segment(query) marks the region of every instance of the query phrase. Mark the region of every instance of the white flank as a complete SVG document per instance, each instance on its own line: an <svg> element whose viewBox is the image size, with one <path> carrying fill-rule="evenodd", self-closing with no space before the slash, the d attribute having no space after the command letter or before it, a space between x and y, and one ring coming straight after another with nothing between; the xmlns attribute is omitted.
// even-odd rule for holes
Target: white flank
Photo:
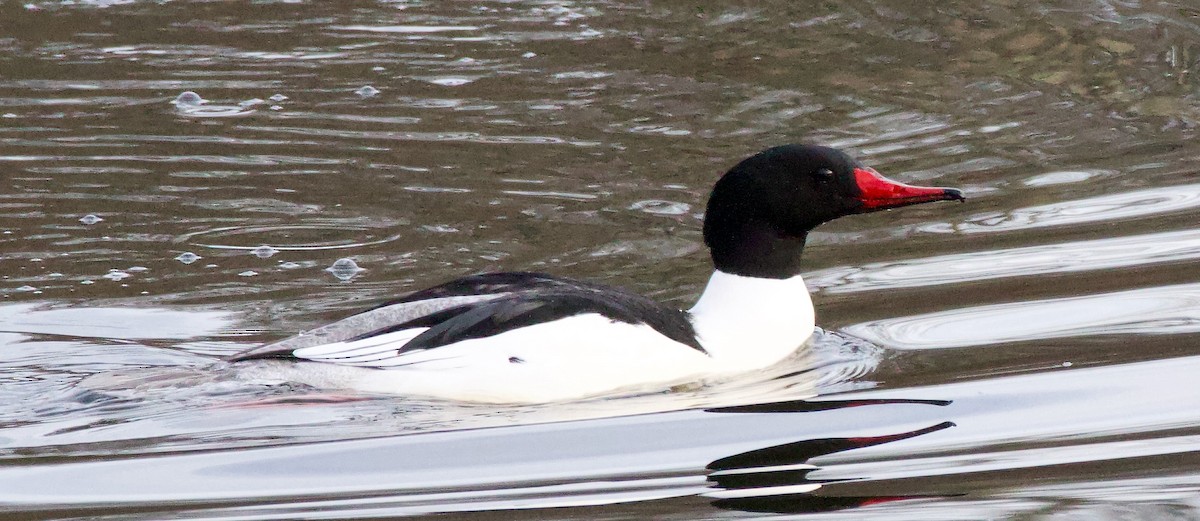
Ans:
<svg viewBox="0 0 1200 521"><path fill-rule="evenodd" d="M668 339L649 326L615 322L599 314L591 313L568 317L483 338L467 340L435 348L410 351L385 357L362 355L365 345L354 345L371 339L297 351L305 358L338 364L291 364L267 361L253 377L292 381L322 387L342 387L367 391L486 403L525 403L561 401L597 395L616 390L629 390L693 380L718 369L711 358L693 348ZM348 353L355 355L353 367L334 357ZM407 330L381 336L400 335L414 330Z"/></svg>

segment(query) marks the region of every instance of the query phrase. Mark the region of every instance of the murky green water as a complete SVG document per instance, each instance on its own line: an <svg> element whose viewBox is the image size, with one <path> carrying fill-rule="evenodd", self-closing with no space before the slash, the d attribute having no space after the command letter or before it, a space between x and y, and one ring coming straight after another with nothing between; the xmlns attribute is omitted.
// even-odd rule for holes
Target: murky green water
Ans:
<svg viewBox="0 0 1200 521"><path fill-rule="evenodd" d="M779 512L805 519L1200 519L1200 293L1200 193L1197 80L1200 10L1185 3L1087 0L1075 2L908 2L880 0L819 3L505 2L35 2L0 4L0 518L237 519L356 518L442 513L481 519L729 519ZM452 406L397 397L355 397L230 380L217 357L327 322L407 291L478 271L532 269L616 284L686 307L700 291L710 269L698 230L705 195L717 176L743 156L788 141L841 146L896 180L965 188L970 200L843 219L819 229L805 253L822 333L808 351L769 372L676 393L540 407ZM189 385L94 391L79 383L91 375L142 375L159 371L196 374ZM328 270L347 257L364 271ZM189 90L208 103L171 103Z"/></svg>

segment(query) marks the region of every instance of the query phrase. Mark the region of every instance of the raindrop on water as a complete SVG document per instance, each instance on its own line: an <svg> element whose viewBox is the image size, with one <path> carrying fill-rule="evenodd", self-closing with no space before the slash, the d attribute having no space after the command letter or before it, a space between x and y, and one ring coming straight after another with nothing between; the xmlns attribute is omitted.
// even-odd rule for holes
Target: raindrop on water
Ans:
<svg viewBox="0 0 1200 521"><path fill-rule="evenodd" d="M336 261L326 270L332 274L340 280L347 281L353 278L360 272L366 269L359 267L353 259L347 258L341 258Z"/></svg>
<svg viewBox="0 0 1200 521"><path fill-rule="evenodd" d="M690 205L686 203L661 200L645 200L632 203L628 209L637 210L656 215L682 215L686 213L691 209Z"/></svg>
<svg viewBox="0 0 1200 521"><path fill-rule="evenodd" d="M274 255L280 251L268 245L263 245L258 247L250 252L257 257L265 259L270 257Z"/></svg>
<svg viewBox="0 0 1200 521"><path fill-rule="evenodd" d="M109 273L102 276L113 281L118 281L132 276L130 274L116 269L110 269Z"/></svg>
<svg viewBox="0 0 1200 521"><path fill-rule="evenodd" d="M78 220L85 225L91 225L95 224L104 220L104 219L93 214L88 214Z"/></svg>
<svg viewBox="0 0 1200 521"><path fill-rule="evenodd" d="M184 264L191 264L195 262L201 258L201 257L191 252L185 252L173 258L176 260Z"/></svg>

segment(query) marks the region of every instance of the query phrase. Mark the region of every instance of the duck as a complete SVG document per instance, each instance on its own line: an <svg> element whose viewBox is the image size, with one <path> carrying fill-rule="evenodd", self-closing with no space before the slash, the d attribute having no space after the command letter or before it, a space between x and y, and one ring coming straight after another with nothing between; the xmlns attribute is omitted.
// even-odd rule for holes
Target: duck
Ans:
<svg viewBox="0 0 1200 521"><path fill-rule="evenodd" d="M536 272L499 272L472 275L420 290L335 322L283 340L235 354L226 360L258 377L318 387L460 402L498 404L544 404L632 393L661 392L680 386L767 368L799 350L815 332L814 306L801 274L801 257L810 230L835 218L939 201L966 201L961 189L915 186L890 180L839 149L810 144L789 144L765 149L737 163L716 181L706 205L702 230L714 270L693 308L681 310L620 288Z"/></svg>

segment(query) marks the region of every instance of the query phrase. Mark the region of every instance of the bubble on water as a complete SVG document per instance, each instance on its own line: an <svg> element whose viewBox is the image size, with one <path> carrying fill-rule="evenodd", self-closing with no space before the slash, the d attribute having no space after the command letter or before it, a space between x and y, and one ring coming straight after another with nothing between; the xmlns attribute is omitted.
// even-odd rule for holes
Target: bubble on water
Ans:
<svg viewBox="0 0 1200 521"><path fill-rule="evenodd" d="M329 272L339 279L345 281L350 280L365 269L358 266L356 262L350 258L341 258L336 261L328 268L325 271Z"/></svg>
<svg viewBox="0 0 1200 521"><path fill-rule="evenodd" d="M102 277L113 281L118 281L133 276L128 273L120 270L115 269L112 269L106 274Z"/></svg>
<svg viewBox="0 0 1200 521"><path fill-rule="evenodd" d="M290 98L287 96L280 93L276 93L268 98L269 100L277 102L281 102Z"/></svg>
<svg viewBox="0 0 1200 521"><path fill-rule="evenodd" d="M255 112L250 107L258 103L262 103L262 100L250 100L241 102L236 105L205 105L210 102L202 98L196 93L191 91L187 91L180 94L171 102L179 113L186 116L201 117L225 117L246 115Z"/></svg>
<svg viewBox="0 0 1200 521"><path fill-rule="evenodd" d="M237 275L244 277L249 277L258 275L258 272L252 270L248 270L240 273Z"/></svg>
<svg viewBox="0 0 1200 521"><path fill-rule="evenodd" d="M90 285L95 283L93 280L87 279L82 281L79 283L85 285Z"/></svg>
<svg viewBox="0 0 1200 521"><path fill-rule="evenodd" d="M78 220L85 225L91 225L95 224L104 220L104 219L100 217L93 214L88 214Z"/></svg>
<svg viewBox="0 0 1200 521"><path fill-rule="evenodd" d="M176 260L184 264L191 264L202 258L198 255L191 252L185 252L173 258Z"/></svg>
<svg viewBox="0 0 1200 521"><path fill-rule="evenodd" d="M37 288L33 286L27 285L23 285L23 286L16 288L15 291L22 292L32 292L37 291Z"/></svg>
<svg viewBox="0 0 1200 521"><path fill-rule="evenodd" d="M290 262L283 262L278 266L283 269L294 269L302 267L297 263L288 261Z"/></svg>
<svg viewBox="0 0 1200 521"><path fill-rule="evenodd" d="M372 97L382 92L370 85L366 85L361 87L354 91L357 95L361 97L366 98Z"/></svg>
<svg viewBox="0 0 1200 521"><path fill-rule="evenodd" d="M270 110L277 111L283 110L283 107L279 105L273 105L269 107Z"/></svg>
<svg viewBox="0 0 1200 521"><path fill-rule="evenodd" d="M385 71L386 69L385 67L381 66L374 66L376 67L372 67L372 71L379 72Z"/></svg>
<svg viewBox="0 0 1200 521"><path fill-rule="evenodd" d="M204 99L198 94L192 91L185 91L178 95L171 103L172 104L179 108L190 107L195 107L206 103L209 101Z"/></svg>
<svg viewBox="0 0 1200 521"><path fill-rule="evenodd" d="M685 215L692 207L686 203L661 200L642 200L629 205L629 209L641 211L656 215Z"/></svg>
<svg viewBox="0 0 1200 521"><path fill-rule="evenodd" d="M257 257L265 259L270 257L274 255L280 251L268 245L263 245L251 250L251 253Z"/></svg>
<svg viewBox="0 0 1200 521"><path fill-rule="evenodd" d="M245 100L238 103L238 106L243 107L249 107L265 103L265 100L258 98L250 98L252 99Z"/></svg>
<svg viewBox="0 0 1200 521"><path fill-rule="evenodd" d="M472 78L462 77L439 77L426 80L431 83L443 86L448 86L452 87L464 85L476 80Z"/></svg>
<svg viewBox="0 0 1200 521"><path fill-rule="evenodd" d="M537 54L533 52L527 52L521 55L521 56L526 59L533 58L537 56Z"/></svg>
<svg viewBox="0 0 1200 521"><path fill-rule="evenodd" d="M13 113L4 113L1 117L7 119L20 117L17 114Z"/></svg>
<svg viewBox="0 0 1200 521"><path fill-rule="evenodd" d="M149 268L141 266L133 266L128 268L124 271L131 272L142 272L147 271L150 269Z"/></svg>
<svg viewBox="0 0 1200 521"><path fill-rule="evenodd" d="M55 278L64 276L64 274L58 272L54 272L46 275L48 277Z"/></svg>

